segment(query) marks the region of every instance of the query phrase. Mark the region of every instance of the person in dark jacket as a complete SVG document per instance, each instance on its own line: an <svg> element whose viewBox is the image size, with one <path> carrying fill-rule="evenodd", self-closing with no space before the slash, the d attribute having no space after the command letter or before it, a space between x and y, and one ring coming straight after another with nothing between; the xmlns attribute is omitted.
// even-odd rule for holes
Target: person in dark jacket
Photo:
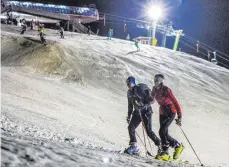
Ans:
<svg viewBox="0 0 229 168"><path fill-rule="evenodd" d="M154 81L155 85L152 90L151 96L153 100L155 99L158 103L160 107L159 110L160 116L159 114L160 128L159 133L162 143L162 152L156 156L157 159L166 161L170 159L170 157L168 153L168 148L171 147L175 149L173 156L173 159L177 159L183 150L183 145L173 138L168 134L168 129L171 124L176 116L176 112L178 115L178 119L176 119L177 124L181 127L181 122L182 114L180 106L178 102L173 94L171 89L164 85L163 82L164 77L162 74L158 74L154 76Z"/></svg>
<svg viewBox="0 0 229 168"><path fill-rule="evenodd" d="M143 126L146 132L149 137L159 149L160 151L161 142L160 140L152 130L152 113L153 113L152 109L150 105L152 99L151 98L151 91L149 87L145 84L140 84L136 85L136 82L134 77L130 76L126 81L126 83L129 89L127 92L128 104L128 112L127 121L129 124L128 129L130 138L129 145L130 145L125 151L126 153L131 154L136 154L138 150L137 149L137 142L135 134L135 130L142 121L143 121Z"/></svg>
<svg viewBox="0 0 229 168"><path fill-rule="evenodd" d="M30 29L33 30L34 25L34 21L32 20L30 23Z"/></svg>
<svg viewBox="0 0 229 168"><path fill-rule="evenodd" d="M22 27L21 30L20 34L22 34L23 35L26 30L26 24L23 23L21 27Z"/></svg>
<svg viewBox="0 0 229 168"><path fill-rule="evenodd" d="M64 28L62 26L60 29L60 37L63 38L64 38Z"/></svg>
<svg viewBox="0 0 229 168"><path fill-rule="evenodd" d="M109 29L108 34L108 40L111 40L113 34L113 30L111 29Z"/></svg>
<svg viewBox="0 0 229 168"><path fill-rule="evenodd" d="M46 41L44 31L44 25L40 25L38 29L39 35L38 33L39 37L40 35L41 43L46 43Z"/></svg>

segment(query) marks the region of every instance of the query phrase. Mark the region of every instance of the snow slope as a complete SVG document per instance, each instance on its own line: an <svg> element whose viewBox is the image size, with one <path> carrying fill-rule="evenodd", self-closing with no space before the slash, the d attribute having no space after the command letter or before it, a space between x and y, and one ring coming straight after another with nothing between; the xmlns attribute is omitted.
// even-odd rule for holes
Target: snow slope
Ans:
<svg viewBox="0 0 229 168"><path fill-rule="evenodd" d="M143 82L152 87L154 75L159 72L165 74L165 83L171 88L181 104L183 115L183 128L203 163L212 166L229 166L229 136L228 132L229 126L228 122L229 118L228 108L229 96L229 70L212 64L206 61L184 53L176 52L159 47L141 46L142 52L135 52L135 48L132 42L117 39L107 40L103 37L85 35L74 33L66 33L66 39L60 39L56 32L51 30L46 30L48 45L39 44L39 38L35 31L27 31L25 36L20 36L16 27L2 25L1 40L1 65L2 89L1 100L2 156L1 165L6 166L141 166L183 166L182 164L156 161L152 159L134 158L118 153L127 146L129 140L125 118L127 114L127 104L125 79L130 75L136 76L138 82ZM181 157L182 160L186 160L198 165L198 161L179 128L174 123L171 127L171 135L184 143L185 149ZM153 130L158 134L159 129L158 116L158 105L154 103ZM144 157L144 148L139 141L139 147ZM140 126L136 131L141 135L142 131ZM153 152L155 156L157 149L153 146Z"/></svg>

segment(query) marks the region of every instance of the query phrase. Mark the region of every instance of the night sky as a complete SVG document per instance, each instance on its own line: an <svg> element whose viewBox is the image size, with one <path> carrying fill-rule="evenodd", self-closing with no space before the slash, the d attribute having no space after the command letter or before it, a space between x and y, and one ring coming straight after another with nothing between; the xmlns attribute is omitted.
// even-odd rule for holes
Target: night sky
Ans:
<svg viewBox="0 0 229 168"><path fill-rule="evenodd" d="M169 1L174 2L171 9L167 11L166 15L166 19L163 20L164 24L171 20L173 22L176 29L183 29L184 33L210 46L219 50L227 55L229 55L229 0L162 0L163 1ZM66 0L62 1L52 0L47 1L35 0L31 0L45 3L49 2L54 3L79 6L80 4L84 4L95 3L100 13L101 12L108 13L126 17L136 18L141 20L146 18L142 17L143 6L148 0ZM95 33L98 27L100 30L100 35L106 35L109 28L113 28L115 37L122 38L126 36L123 30L123 24L124 20L114 21L116 20L110 20L111 23L107 23L105 27L103 25L103 21L91 24L92 29ZM131 34L131 38L133 38L141 35L146 36L148 32L144 29L140 29L136 27L136 24L127 24L127 31ZM194 54L196 53L193 50L180 43L181 50ZM170 49L174 40L173 38L167 40L167 45ZM225 63L229 66L229 56L224 56L221 53L221 56L228 59ZM160 43L161 36L158 32L157 37ZM179 1L183 2L179 6L177 5ZM201 51L207 54L207 51L203 50ZM224 61L221 58L220 61Z"/></svg>

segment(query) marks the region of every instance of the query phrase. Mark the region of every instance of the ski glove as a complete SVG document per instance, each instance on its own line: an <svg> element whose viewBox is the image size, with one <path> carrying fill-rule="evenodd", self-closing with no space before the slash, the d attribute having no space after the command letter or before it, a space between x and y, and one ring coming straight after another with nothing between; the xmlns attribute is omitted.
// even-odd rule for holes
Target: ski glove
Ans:
<svg viewBox="0 0 229 168"><path fill-rule="evenodd" d="M176 118L178 119L175 119L177 125L180 126L181 126L181 118Z"/></svg>
<svg viewBox="0 0 229 168"><path fill-rule="evenodd" d="M130 120L130 117L128 115L126 118L127 123L129 124Z"/></svg>

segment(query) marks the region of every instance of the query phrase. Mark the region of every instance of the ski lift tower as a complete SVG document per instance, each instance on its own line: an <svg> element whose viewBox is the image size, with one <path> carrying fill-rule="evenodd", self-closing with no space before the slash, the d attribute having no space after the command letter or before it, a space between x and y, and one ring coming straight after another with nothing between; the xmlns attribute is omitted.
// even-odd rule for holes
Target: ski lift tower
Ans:
<svg viewBox="0 0 229 168"><path fill-rule="evenodd" d="M159 25L158 23L157 30L161 33L162 33L163 36L162 41L162 47L166 47L166 42L167 36L171 36L176 37L174 44L173 50L175 51L177 50L180 37L180 36L184 36L183 31L184 30L174 30L172 26L172 22L171 22L167 25Z"/></svg>

